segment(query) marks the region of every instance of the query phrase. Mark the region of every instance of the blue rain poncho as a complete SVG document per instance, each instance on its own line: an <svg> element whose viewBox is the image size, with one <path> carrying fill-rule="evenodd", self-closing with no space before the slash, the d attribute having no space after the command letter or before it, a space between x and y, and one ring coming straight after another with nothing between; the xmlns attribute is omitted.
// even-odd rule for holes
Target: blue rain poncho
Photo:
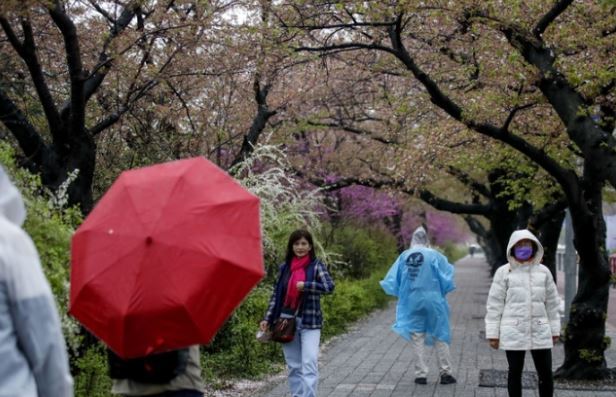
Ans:
<svg viewBox="0 0 616 397"><path fill-rule="evenodd" d="M403 252L392 266L380 284L387 294L398 297L398 302L396 312L396 321L392 328L397 333L407 340L411 340L411 333L426 333L426 344L431 345L435 338L446 343L450 344L449 308L445 295L455 289L454 280L454 268L448 261L446 257L435 250L426 246L426 241L422 238L425 234L424 228L419 228L414 234L411 248Z"/></svg>

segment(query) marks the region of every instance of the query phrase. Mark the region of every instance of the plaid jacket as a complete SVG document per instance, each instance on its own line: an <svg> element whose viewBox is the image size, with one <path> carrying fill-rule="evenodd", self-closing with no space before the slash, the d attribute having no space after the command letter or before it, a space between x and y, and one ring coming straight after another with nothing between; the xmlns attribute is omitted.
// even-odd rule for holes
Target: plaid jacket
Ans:
<svg viewBox="0 0 616 397"><path fill-rule="evenodd" d="M306 272L306 280L304 284L302 307L298 315L302 320L302 327L309 329L318 329L322 327L323 319L320 302L320 298L322 294L329 294L333 292L335 285L324 264L316 258L308 266ZM283 301L285 296L290 273L289 265L285 262L280 268L279 275L273 292L269 302L268 309L264 318L270 325L280 316Z"/></svg>

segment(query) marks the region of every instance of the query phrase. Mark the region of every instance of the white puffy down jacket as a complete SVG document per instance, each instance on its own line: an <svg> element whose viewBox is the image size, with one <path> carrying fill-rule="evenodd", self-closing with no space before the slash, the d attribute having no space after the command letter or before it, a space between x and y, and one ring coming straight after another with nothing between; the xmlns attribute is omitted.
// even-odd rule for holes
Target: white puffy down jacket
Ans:
<svg viewBox="0 0 616 397"><path fill-rule="evenodd" d="M486 339L500 339L499 348L505 350L522 350L545 349L553 347L552 336L560 336L559 296L551 274L548 268L540 263L543 256L543 248L537 238L529 230L519 230L512 234L507 249L507 255L509 263L498 268L493 278L487 302L487 311L485 319ZM528 239L534 241L537 245L538 249L531 261L524 263L517 262L511 254L512 248L521 239Z"/></svg>

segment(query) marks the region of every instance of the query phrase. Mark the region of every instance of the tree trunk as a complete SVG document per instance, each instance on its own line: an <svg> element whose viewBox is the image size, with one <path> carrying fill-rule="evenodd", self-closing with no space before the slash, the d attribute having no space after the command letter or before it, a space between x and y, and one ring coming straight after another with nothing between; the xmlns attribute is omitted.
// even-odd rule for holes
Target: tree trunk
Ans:
<svg viewBox="0 0 616 397"><path fill-rule="evenodd" d="M69 167L64 173L71 172L75 169L79 170L77 178L70 186L68 193L70 203L78 203L84 215L89 214L93 207L93 201L92 188L96 162L96 144L90 135L84 133L83 138L83 142L80 143L81 151L76 151L72 153L72 158L68 161Z"/></svg>
<svg viewBox="0 0 616 397"><path fill-rule="evenodd" d="M553 217L541 223L542 224L533 225L537 231L538 237L543 246L544 250L543 264L549 268L555 282L557 282L556 263L556 254L561 230L565 215L565 211L560 211Z"/></svg>
<svg viewBox="0 0 616 397"><path fill-rule="evenodd" d="M398 209L396 213L388 217L383 218L384 223L387 228L390 232L395 237L396 241L396 245L398 253L401 253L408 248L405 242L404 235L403 237L401 232L402 224L402 217L403 213L401 209Z"/></svg>
<svg viewBox="0 0 616 397"><path fill-rule="evenodd" d="M609 280L610 274L605 244L606 227L602 212L602 185L590 177L590 168L586 163L585 172L584 197L573 201L569 196L569 202L574 232L574 242L580 261L577 293L572 302L570 314L564 337L565 343L565 360L555 374L556 378L577 379L602 379L608 374L604 352L609 344L605 338L605 323L609 294Z"/></svg>
<svg viewBox="0 0 616 397"><path fill-rule="evenodd" d="M17 155L17 160L20 166L27 168L30 172L35 173L40 175L43 186L55 193L60 186L67 180L69 174L75 170L79 170L76 179L70 184L67 192L68 198L67 205L77 205L85 216L92 210L93 204L92 186L96 160L96 145L93 138L88 134L83 134L81 141L76 143L78 150L74 150L61 156L56 153L55 147L49 147L41 148L42 156L40 156L46 160L42 163L34 163L31 159L24 156Z"/></svg>
<svg viewBox="0 0 616 397"><path fill-rule="evenodd" d="M488 217L493 237L493 242L495 254L494 261L496 262L491 263L492 268L491 275L501 266L508 262L507 255L507 246L511 235L515 230L527 227L528 220L532 212L532 206L526 201L514 211L509 208L510 202L516 198L507 193L507 181L515 179L518 175L518 171L507 168L495 168L489 172L488 177L489 187L492 198L492 211Z"/></svg>
<svg viewBox="0 0 616 397"><path fill-rule="evenodd" d="M514 229L510 227L510 224L499 225L498 230L495 230L495 223L498 224L498 219L494 220L490 219L490 223L491 227L490 232L489 243L492 253L492 259L490 265L490 274L493 275L498 268L508 262L506 254L507 243L510 236ZM504 226L509 226L509 233L503 233Z"/></svg>
<svg viewBox="0 0 616 397"><path fill-rule="evenodd" d="M490 221L491 228L487 229L476 219L472 216L469 215L464 217L464 219L472 232L476 235L478 244L482 247L490 270L490 274L493 275L495 270L506 262L506 258L504 254L505 251L502 246L502 242L497 239L495 234L492 230L492 222Z"/></svg>

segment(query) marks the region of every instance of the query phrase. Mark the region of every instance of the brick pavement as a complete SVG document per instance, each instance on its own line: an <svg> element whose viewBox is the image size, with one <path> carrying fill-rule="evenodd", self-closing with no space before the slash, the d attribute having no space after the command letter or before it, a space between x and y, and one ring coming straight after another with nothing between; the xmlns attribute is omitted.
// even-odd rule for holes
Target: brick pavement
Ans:
<svg viewBox="0 0 616 397"><path fill-rule="evenodd" d="M488 268L483 257L477 255L473 258L467 257L458 262L456 269L457 290L448 296L451 309L452 342L451 349L453 372L459 383L453 385L438 385L438 372L434 354L431 349L427 349L427 363L431 371L428 375L428 385L414 385L414 359L408 343L390 330L395 314L394 303L384 310L374 313L357 324L354 329L330 342L323 350L320 357L320 374L319 397L405 397L409 396L424 397L507 397L507 389L478 387L479 369L495 369L506 370L507 366L504 352L491 350L480 336L483 326L483 318L485 311L485 302L490 283ZM616 392L581 391L555 389L555 397L616 397ZM289 395L286 380L269 385L257 395L261 397L281 397ZM563 349L560 344L553 351L554 369L562 362ZM610 368L616 365L616 348L610 348L606 355ZM539 396L536 390L524 389L523 397ZM526 356L525 370L535 370L529 355ZM616 333L611 329L609 333L616 342Z"/></svg>

